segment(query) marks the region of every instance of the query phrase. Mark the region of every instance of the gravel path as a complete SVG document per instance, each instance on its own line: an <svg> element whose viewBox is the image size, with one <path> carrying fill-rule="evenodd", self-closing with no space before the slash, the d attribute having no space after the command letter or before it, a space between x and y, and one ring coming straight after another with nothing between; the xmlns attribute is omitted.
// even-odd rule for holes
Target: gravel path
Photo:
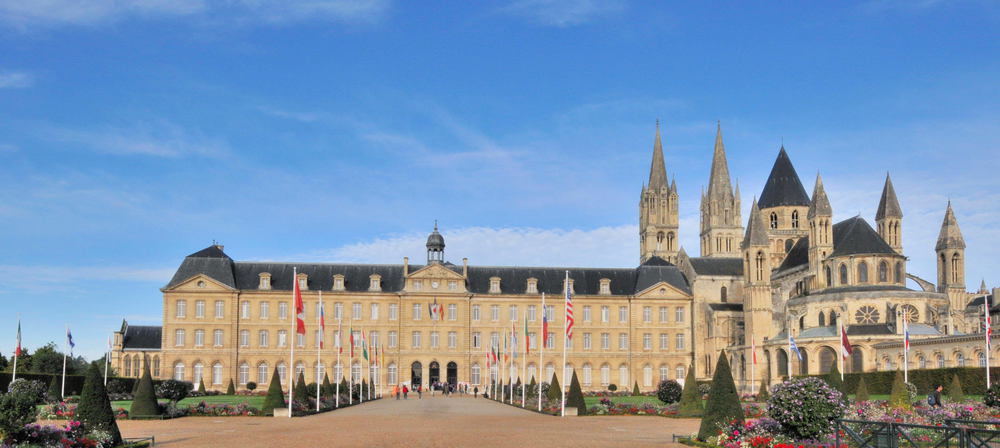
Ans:
<svg viewBox="0 0 1000 448"><path fill-rule="evenodd" d="M652 416L630 417L615 416L562 418L543 415L486 400L466 397L430 397L425 395L424 399L395 400L387 399L328 413L294 419L253 417L192 417L163 421L119 421L124 437L156 436L157 447L304 447L325 446L348 447L455 447L474 446L478 448L503 447L605 447L613 446L648 447L669 445L673 433L688 434L697 431L699 422L695 419L672 419Z"/></svg>

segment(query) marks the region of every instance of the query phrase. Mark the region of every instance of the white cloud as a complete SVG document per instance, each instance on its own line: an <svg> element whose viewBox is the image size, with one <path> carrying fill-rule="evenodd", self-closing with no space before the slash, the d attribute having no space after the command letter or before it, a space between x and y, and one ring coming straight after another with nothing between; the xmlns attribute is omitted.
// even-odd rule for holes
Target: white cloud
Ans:
<svg viewBox="0 0 1000 448"><path fill-rule="evenodd" d="M195 156L221 158L230 154L229 144L224 140L205 136L197 132L191 132L165 120L152 123L145 123L125 128L110 127L98 130L58 129L47 129L45 133L46 138L58 141L81 144L96 152L118 155L140 155L169 158L187 156Z"/></svg>
<svg viewBox="0 0 1000 448"><path fill-rule="evenodd" d="M23 72L0 72L0 89L9 88L24 88L31 87L34 83L34 78L31 74Z"/></svg>
<svg viewBox="0 0 1000 448"><path fill-rule="evenodd" d="M166 284L174 273L174 269L164 268L139 268L120 266L37 266L15 265L0 265L0 296L15 293L44 293L87 290L85 285L104 282L118 283L125 282L134 282Z"/></svg>
<svg viewBox="0 0 1000 448"><path fill-rule="evenodd" d="M610 267L635 267L638 263L638 228L635 224L589 229L548 229L525 227L501 228L471 227L452 230L441 228L446 243L446 259L458 265L464 256L470 259L470 264L482 265L561 266ZM289 260L368 263L400 263L404 256L410 257L412 263L423 264L427 233L413 232L350 244L332 249L291 256Z"/></svg>
<svg viewBox="0 0 1000 448"><path fill-rule="evenodd" d="M585 24L601 17L621 13L627 8L625 0L516 0L501 10L509 14L527 18L532 21L543 25L561 27L568 27Z"/></svg>
<svg viewBox="0 0 1000 448"><path fill-rule="evenodd" d="M295 1L273 0L30 0L0 0L0 20L22 29L39 25L97 25L132 19L194 17L224 22L239 23L248 22L280 23L308 20L317 21L321 20L356 23L369 23L379 21L389 9L389 0L309 0Z"/></svg>

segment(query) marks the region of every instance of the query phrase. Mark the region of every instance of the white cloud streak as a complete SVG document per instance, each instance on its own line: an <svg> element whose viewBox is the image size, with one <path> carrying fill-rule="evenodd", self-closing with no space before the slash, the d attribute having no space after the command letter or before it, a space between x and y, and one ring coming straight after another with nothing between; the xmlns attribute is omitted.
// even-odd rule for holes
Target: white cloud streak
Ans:
<svg viewBox="0 0 1000 448"><path fill-rule="evenodd" d="M119 283L123 282L156 283L167 284L175 269L161 268L139 268L120 266L46 266L0 265L0 296L23 292L30 293L48 293L85 290L88 284L106 282Z"/></svg>
<svg viewBox="0 0 1000 448"><path fill-rule="evenodd" d="M622 13L627 7L625 0L516 0L500 10L511 15L523 17L538 24L563 28L581 25L591 22L603 17Z"/></svg>
<svg viewBox="0 0 1000 448"><path fill-rule="evenodd" d="M5 71L7 72L0 72L0 89L18 89L31 87L34 83L34 78L31 74L23 72Z"/></svg>
<svg viewBox="0 0 1000 448"><path fill-rule="evenodd" d="M120 128L112 127L96 130L62 129L58 128L45 130L44 137L56 141L78 144L96 152L117 155L133 155L172 158L187 156L196 156L214 158L223 158L231 153L228 143L221 139L209 137L197 132L191 132L165 120L151 123L144 123L131 127Z"/></svg>

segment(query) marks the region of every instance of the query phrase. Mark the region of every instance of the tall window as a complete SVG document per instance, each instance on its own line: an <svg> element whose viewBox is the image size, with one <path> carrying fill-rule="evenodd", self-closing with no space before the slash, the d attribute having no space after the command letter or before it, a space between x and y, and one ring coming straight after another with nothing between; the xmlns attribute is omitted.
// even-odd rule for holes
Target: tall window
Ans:
<svg viewBox="0 0 1000 448"><path fill-rule="evenodd" d="M500 308L499 305L491 305L490 309L491 315L491 320L494 321L499 321Z"/></svg>
<svg viewBox="0 0 1000 448"><path fill-rule="evenodd" d="M826 279L826 283L827 287L831 287L833 283L833 280L831 270L829 266L824 267L824 271Z"/></svg>
<svg viewBox="0 0 1000 448"><path fill-rule="evenodd" d="M394 385L398 383L397 375L397 367L395 363L391 363L388 367L388 384Z"/></svg>
<svg viewBox="0 0 1000 448"><path fill-rule="evenodd" d="M457 305L455 304L449 304L447 307L447 318L449 321L453 321L457 320Z"/></svg>
<svg viewBox="0 0 1000 448"><path fill-rule="evenodd" d="M184 346L185 338L185 330L183 329L179 329L175 330L175 346L180 347Z"/></svg>
<svg viewBox="0 0 1000 448"><path fill-rule="evenodd" d="M591 320L591 307L589 306L583 306L583 321L586 322L590 322Z"/></svg>
<svg viewBox="0 0 1000 448"><path fill-rule="evenodd" d="M267 384L269 380L269 371L267 363L262 363L257 366L257 380L258 384Z"/></svg>
<svg viewBox="0 0 1000 448"><path fill-rule="evenodd" d="M279 330L277 333L277 346L280 347L286 347L288 343L287 336L287 330Z"/></svg>
<svg viewBox="0 0 1000 448"><path fill-rule="evenodd" d="M222 385L223 366L222 364L217 362L217 363L213 364L212 369L212 385Z"/></svg>
<svg viewBox="0 0 1000 448"><path fill-rule="evenodd" d="M393 321L398 320L398 304L392 303L393 304L389 304L389 320Z"/></svg>
<svg viewBox="0 0 1000 448"><path fill-rule="evenodd" d="M627 333L620 333L619 336L619 350L627 350L628 348L628 337Z"/></svg>
<svg viewBox="0 0 1000 448"><path fill-rule="evenodd" d="M591 333L584 333L583 336L583 349L586 350L590 350L591 348Z"/></svg>
<svg viewBox="0 0 1000 448"><path fill-rule="evenodd" d="M681 333L676 335L676 349L679 350L684 350L685 346L685 338L683 333Z"/></svg>
<svg viewBox="0 0 1000 448"><path fill-rule="evenodd" d="M214 330L213 335L213 346L216 347L221 347L223 344L223 330Z"/></svg>
<svg viewBox="0 0 1000 448"><path fill-rule="evenodd" d="M433 348L438 348L439 346L439 333L433 330L430 334L430 347Z"/></svg>
<svg viewBox="0 0 1000 448"><path fill-rule="evenodd" d="M847 285L848 283L848 270L846 264L841 264L839 269L840 279L840 285Z"/></svg>
<svg viewBox="0 0 1000 448"><path fill-rule="evenodd" d="M418 303L414 303L412 307L412 320L421 320L422 318L422 309L421 304Z"/></svg>
<svg viewBox="0 0 1000 448"><path fill-rule="evenodd" d="M627 306L620 306L618 316L619 314L619 322L623 323L627 322L628 316Z"/></svg>
<svg viewBox="0 0 1000 448"><path fill-rule="evenodd" d="M601 386L607 386L610 382L610 366L607 364L603 364L600 368Z"/></svg>
<svg viewBox="0 0 1000 448"><path fill-rule="evenodd" d="M203 364L199 362L194 364L193 369L193 383L197 384L201 382L203 378L203 368L204 368Z"/></svg>
<svg viewBox="0 0 1000 448"><path fill-rule="evenodd" d="M610 334L608 333L601 333L601 349L604 350L609 350L610 348Z"/></svg>
<svg viewBox="0 0 1000 448"><path fill-rule="evenodd" d="M651 323L652 321L652 307L648 306L644 306L646 307L643 307L643 322L646 323Z"/></svg>
<svg viewBox="0 0 1000 448"><path fill-rule="evenodd" d="M247 301L242 301L240 307L240 317L243 319L249 319L250 317L250 303Z"/></svg>
<svg viewBox="0 0 1000 448"><path fill-rule="evenodd" d="M509 317L510 321L516 322L518 313L517 307L516 305L513 305L509 306Z"/></svg>
<svg viewBox="0 0 1000 448"><path fill-rule="evenodd" d="M582 369L583 375L583 385L590 386L592 382L592 369L590 363L584 364Z"/></svg>
<svg viewBox="0 0 1000 448"><path fill-rule="evenodd" d="M452 331L448 333L448 348L453 349L457 348L457 332Z"/></svg>
<svg viewBox="0 0 1000 448"><path fill-rule="evenodd" d="M554 348L554 332L548 332L546 336L546 348Z"/></svg>
<svg viewBox="0 0 1000 448"><path fill-rule="evenodd" d="M204 344L204 334L205 336L204 330L200 329L196 330L195 330L194 334L195 338L194 345L197 347L202 347Z"/></svg>
<svg viewBox="0 0 1000 448"><path fill-rule="evenodd" d="M279 320L284 320L288 318L288 303L286 302L278 302L278 316Z"/></svg>
<svg viewBox="0 0 1000 448"><path fill-rule="evenodd" d="M417 331L413 331L411 337L411 348L420 348L421 346L421 332Z"/></svg>
<svg viewBox="0 0 1000 448"><path fill-rule="evenodd" d="M773 211L770 215L770 228L773 229L777 229L778 227L778 218L776 213L774 212Z"/></svg>
<svg viewBox="0 0 1000 448"><path fill-rule="evenodd" d="M185 318L186 316L186 300L178 300L176 303L176 318Z"/></svg>
<svg viewBox="0 0 1000 448"><path fill-rule="evenodd" d="M249 364L245 362L239 366L238 383L244 385L249 382L250 368Z"/></svg>
<svg viewBox="0 0 1000 448"><path fill-rule="evenodd" d="M361 303L353 303L352 306L352 314L351 318L355 320L358 320L362 318L362 312Z"/></svg>
<svg viewBox="0 0 1000 448"><path fill-rule="evenodd" d="M536 306L534 305L529 305L527 309L527 319L531 322L537 321L536 320Z"/></svg>
<svg viewBox="0 0 1000 448"><path fill-rule="evenodd" d="M478 364L474 364L471 368L471 383L475 385L480 384L481 378L481 369Z"/></svg>
<svg viewBox="0 0 1000 448"><path fill-rule="evenodd" d="M643 349L646 350L651 350L652 348L652 335L649 333L644 333L643 336Z"/></svg>
<svg viewBox="0 0 1000 448"><path fill-rule="evenodd" d="M480 319L480 305L473 305L471 308L471 319L474 321L479 321Z"/></svg>
<svg viewBox="0 0 1000 448"><path fill-rule="evenodd" d="M174 365L174 379L178 381L184 381L185 377L185 365L181 362L179 362Z"/></svg>
<svg viewBox="0 0 1000 448"><path fill-rule="evenodd" d="M242 347L248 347L249 345L249 338L250 332L247 330L241 330L239 334L239 345Z"/></svg>
<svg viewBox="0 0 1000 448"><path fill-rule="evenodd" d="M268 331L266 330L260 330L259 333L259 347L268 347Z"/></svg>
<svg viewBox="0 0 1000 448"><path fill-rule="evenodd" d="M215 318L223 318L224 316L224 301L219 300L221 301L215 301Z"/></svg>
<svg viewBox="0 0 1000 448"><path fill-rule="evenodd" d="M660 333L659 338L659 347L661 350L665 350L669 349L669 335L665 333Z"/></svg>
<svg viewBox="0 0 1000 448"><path fill-rule="evenodd" d="M762 281L764 277L764 264L765 258L763 252L758 252L756 256L756 277L757 281Z"/></svg>
<svg viewBox="0 0 1000 448"><path fill-rule="evenodd" d="M720 289L720 298L722 303L726 303L728 299L728 291L726 286L722 286Z"/></svg>
<svg viewBox="0 0 1000 448"><path fill-rule="evenodd" d="M798 211L793 211L791 215L791 222L792 228L799 228L799 216Z"/></svg>
<svg viewBox="0 0 1000 448"><path fill-rule="evenodd" d="M196 318L204 318L205 316L205 303L203 300L199 300L195 302L196 307L195 310L195 314Z"/></svg>
<svg viewBox="0 0 1000 448"><path fill-rule="evenodd" d="M343 317L343 304L340 302L335 302L333 308L333 318L336 319L342 319Z"/></svg>
<svg viewBox="0 0 1000 448"><path fill-rule="evenodd" d="M370 319L373 320L378 320L379 316L379 305L376 303L371 303L370 306Z"/></svg>
<svg viewBox="0 0 1000 448"><path fill-rule="evenodd" d="M867 263L862 261L858 265L858 283L868 283L868 267Z"/></svg>
<svg viewBox="0 0 1000 448"><path fill-rule="evenodd" d="M675 322L680 323L684 322L685 320L685 316L686 312L684 307L677 307L675 310Z"/></svg>
<svg viewBox="0 0 1000 448"><path fill-rule="evenodd" d="M628 384L629 374L627 365L621 363L619 370L619 384Z"/></svg>
<svg viewBox="0 0 1000 448"><path fill-rule="evenodd" d="M889 279L888 274L888 265L885 261L879 262L878 279L879 282L888 282Z"/></svg>
<svg viewBox="0 0 1000 448"><path fill-rule="evenodd" d="M902 262L896 262L895 267L894 278L896 283L903 283L903 273Z"/></svg>
<svg viewBox="0 0 1000 448"><path fill-rule="evenodd" d="M398 343L397 338L397 332L395 331L389 331L388 334L388 344L390 348L396 348Z"/></svg>
<svg viewBox="0 0 1000 448"><path fill-rule="evenodd" d="M601 322L604 323L608 323L610 319L610 310L608 306L602 306L601 309Z"/></svg>
<svg viewBox="0 0 1000 448"><path fill-rule="evenodd" d="M267 302L261 302L259 306L260 315L259 316L260 319L268 319L269 317L269 303Z"/></svg>
<svg viewBox="0 0 1000 448"><path fill-rule="evenodd" d="M477 349L481 347L481 333L479 332L474 332L473 331L471 340L472 346L472 348L477 348Z"/></svg>

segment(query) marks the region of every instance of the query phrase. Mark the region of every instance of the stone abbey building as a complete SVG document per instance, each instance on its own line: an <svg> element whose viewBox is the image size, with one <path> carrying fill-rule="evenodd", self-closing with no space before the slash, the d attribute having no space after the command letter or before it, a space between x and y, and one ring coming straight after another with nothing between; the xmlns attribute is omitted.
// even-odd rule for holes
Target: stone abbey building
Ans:
<svg viewBox="0 0 1000 448"><path fill-rule="evenodd" d="M965 287L965 246L952 205L947 205L936 247L916 250L937 259L937 284L909 275L902 245L903 217L890 177L886 177L874 227L859 216L836 221L821 178L817 176L811 197L805 190L785 149L781 148L760 197L751 204L749 218L742 219L740 190L731 182L721 130L717 130L708 185L701 197L700 254L694 258L679 246L679 194L676 181L668 182L658 124L649 178L639 193L640 263L634 268L501 267L449 262L445 257L445 240L436 227L427 240L426 263L369 264L235 262L217 244L187 256L163 289L163 327L122 325L115 337L114 366L124 376L139 376L143 357L149 358L153 377L203 381L209 389L224 389L231 379L241 388L249 381L266 384L275 368L286 382L290 368L312 382L329 372L331 380L380 374L380 384L450 382L484 385L501 372L486 370L486 352L514 327L522 346L525 317L532 353L526 360L520 355L510 363L511 378L520 378L525 361L527 376L548 380L562 362L564 287L573 291L576 323L568 355L569 368L576 370L585 389L604 390L610 384L652 390L661 379L682 379L691 367L699 379L710 379L719 351L727 351L740 387L749 387L752 342L758 351L755 378L775 382L787 374L824 373L836 362L842 324L856 349L845 365L848 371L897 368L903 359L894 349L906 318L914 344L948 347L910 356L911 368L963 365L983 356L973 348L938 344L981 331L981 307L986 290L970 294ZM344 331L362 332L376 345L384 348L384 366L376 372L362 372L368 365L344 352L338 366L334 344L340 320ZM306 309L307 336L297 338L292 328L293 268L297 269ZM316 323L321 293L326 312L326 341L321 363L316 363L319 335ZM789 335L795 338L803 359L788 354ZM549 313L550 333L541 334L542 312ZM289 344L296 344L295 366L289 366ZM544 360L538 361L539 344L545 344ZM440 305L440 313L431 316L431 304ZM907 288L907 278L920 288Z"/></svg>

